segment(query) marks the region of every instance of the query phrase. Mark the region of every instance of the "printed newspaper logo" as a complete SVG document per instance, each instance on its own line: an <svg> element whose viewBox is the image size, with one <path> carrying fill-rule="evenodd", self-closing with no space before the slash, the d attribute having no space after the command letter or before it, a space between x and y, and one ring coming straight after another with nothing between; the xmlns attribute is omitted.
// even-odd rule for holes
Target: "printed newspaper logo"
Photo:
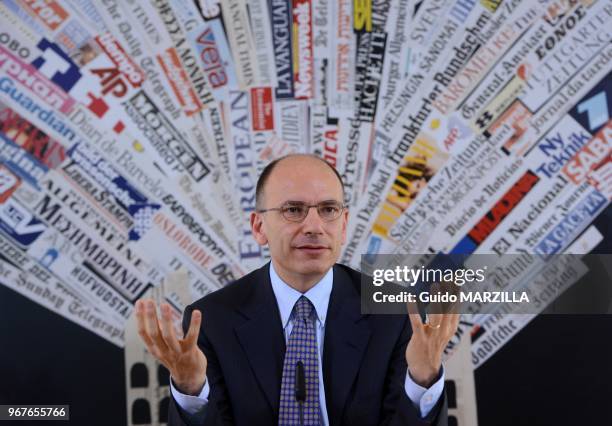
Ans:
<svg viewBox="0 0 612 426"><path fill-rule="evenodd" d="M272 87L257 87L250 90L251 111L252 121L252 127L254 131L269 131L274 130L274 123L273 118L274 114L272 90Z"/></svg>
<svg viewBox="0 0 612 426"><path fill-rule="evenodd" d="M185 70L181 64L180 59L175 48L169 48L156 57L164 72L171 87L183 109L188 117L201 111L203 106L191 84Z"/></svg>
<svg viewBox="0 0 612 426"><path fill-rule="evenodd" d="M297 57L296 68L294 71L295 85L295 99L310 99L313 95L313 56L311 12L311 7L310 0L294 0L293 18L294 34L294 51Z"/></svg>
<svg viewBox="0 0 612 426"><path fill-rule="evenodd" d="M483 242L512 211L537 183L539 179L533 172L527 171L481 219L455 247L450 253L457 253L468 254L474 252L479 245Z"/></svg>
<svg viewBox="0 0 612 426"><path fill-rule="evenodd" d="M291 44L292 32L292 23L290 5L291 3L284 0L270 0L270 7L273 43L274 47L274 55L277 73L277 77L276 98L293 98L294 94L293 67L292 42Z"/></svg>
<svg viewBox="0 0 612 426"><path fill-rule="evenodd" d="M353 0L354 22L354 29L359 32L372 32L372 0Z"/></svg>
<svg viewBox="0 0 612 426"><path fill-rule="evenodd" d="M207 27L205 31L196 39L196 46L201 62L203 70L212 88L217 89L226 86L228 82L228 76L224 65L222 59L214 34L211 28Z"/></svg>
<svg viewBox="0 0 612 426"><path fill-rule="evenodd" d="M21 180L8 169L0 164L0 204L4 203L13 193L17 189L21 182Z"/></svg>
<svg viewBox="0 0 612 426"><path fill-rule="evenodd" d="M50 168L54 168L60 165L66 157L64 147L56 140L51 138L44 132L11 109L5 106L0 101L0 132L45 166Z"/></svg>
<svg viewBox="0 0 612 426"><path fill-rule="evenodd" d="M0 206L0 230L2 231L23 248L29 247L47 228L45 224L39 220L23 206L15 200L11 198Z"/></svg>
<svg viewBox="0 0 612 426"><path fill-rule="evenodd" d="M68 113L72 108L75 101L69 96L49 81L31 65L23 61L17 56L13 55L8 49L0 46L0 70L27 88L48 105L58 109L64 113Z"/></svg>
<svg viewBox="0 0 612 426"><path fill-rule="evenodd" d="M145 78L144 72L135 64L123 48L111 34L108 32L96 37L96 40L100 46L116 66L118 70L128 81L134 88L140 87Z"/></svg>
<svg viewBox="0 0 612 426"><path fill-rule="evenodd" d="M69 16L65 9L61 7L59 3L51 0L24 0L22 1L29 13L42 22L51 30L57 29Z"/></svg>
<svg viewBox="0 0 612 426"><path fill-rule="evenodd" d="M606 124L610 118L610 114L612 111L612 72L610 72L577 103L575 107L568 112L573 118L592 134L598 132L602 126Z"/></svg>
<svg viewBox="0 0 612 426"><path fill-rule="evenodd" d="M31 64L42 74L48 78L54 83L60 87L68 94L83 76L79 68L61 48L56 44L43 37L37 45L38 49L42 52L40 56L35 59Z"/></svg>
<svg viewBox="0 0 612 426"><path fill-rule="evenodd" d="M542 162L536 169L537 173L548 178L552 178L561 171L561 170L591 138L591 135L580 126L570 117L566 116L564 120L545 137L538 144L537 154L542 155Z"/></svg>
<svg viewBox="0 0 612 426"><path fill-rule="evenodd" d="M597 191L593 191L572 210L566 215L558 225L554 227L550 233L544 237L541 241L535 248L535 252L544 258L546 258L559 252L571 242L593 219L602 207L608 204L607 198Z"/></svg>
<svg viewBox="0 0 612 426"><path fill-rule="evenodd" d="M580 149L577 153L565 166L562 170L563 174L569 178L573 182L578 184L584 181L590 173L609 163L612 155L612 121L609 121L607 125L600 130L591 140Z"/></svg>

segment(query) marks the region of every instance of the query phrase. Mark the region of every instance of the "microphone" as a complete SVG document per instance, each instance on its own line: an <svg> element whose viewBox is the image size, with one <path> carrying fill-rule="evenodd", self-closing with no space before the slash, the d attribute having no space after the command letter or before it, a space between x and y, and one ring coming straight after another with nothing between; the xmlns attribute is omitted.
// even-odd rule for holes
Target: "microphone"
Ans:
<svg viewBox="0 0 612 426"><path fill-rule="evenodd" d="M306 399L306 390L305 377L304 366L302 361L297 361L296 365L295 374L295 397L299 405L299 411L300 425L304 425L303 414L303 405Z"/></svg>

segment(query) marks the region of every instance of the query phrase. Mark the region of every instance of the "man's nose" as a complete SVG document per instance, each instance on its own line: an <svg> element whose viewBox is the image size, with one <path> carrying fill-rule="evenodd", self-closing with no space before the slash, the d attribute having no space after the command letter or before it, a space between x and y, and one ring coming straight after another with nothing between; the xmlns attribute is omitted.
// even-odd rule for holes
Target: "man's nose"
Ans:
<svg viewBox="0 0 612 426"><path fill-rule="evenodd" d="M307 215L304 219L303 223L304 232L315 232L322 233L323 231L322 227L324 223L319 214L316 207L312 207L308 209Z"/></svg>

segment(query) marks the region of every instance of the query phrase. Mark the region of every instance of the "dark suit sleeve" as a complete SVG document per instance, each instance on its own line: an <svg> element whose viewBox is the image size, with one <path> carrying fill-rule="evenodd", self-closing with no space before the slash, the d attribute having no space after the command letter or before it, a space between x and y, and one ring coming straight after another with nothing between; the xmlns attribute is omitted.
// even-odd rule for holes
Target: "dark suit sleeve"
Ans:
<svg viewBox="0 0 612 426"><path fill-rule="evenodd" d="M411 335L411 330L407 315L404 326L393 352L389 366L385 384L386 390L382 408L381 426L447 426L448 422L447 413L447 406L446 391L443 392L439 400L426 417L422 418L420 414L420 409L416 407L408 397L405 391L405 381L407 369L405 354L407 345Z"/></svg>
<svg viewBox="0 0 612 426"><path fill-rule="evenodd" d="M207 371L206 376L209 381L210 391L206 412L204 416L203 423L199 424L190 421L189 416L180 407L174 399L170 405L169 409L168 422L168 426L231 426L234 424L230 402L227 389L216 353L206 336L205 329L206 319L205 312L202 312L202 323L198 340L198 345L205 355L207 359ZM188 330L191 319L191 315L193 310L193 306L188 306L185 311L182 324L184 333Z"/></svg>

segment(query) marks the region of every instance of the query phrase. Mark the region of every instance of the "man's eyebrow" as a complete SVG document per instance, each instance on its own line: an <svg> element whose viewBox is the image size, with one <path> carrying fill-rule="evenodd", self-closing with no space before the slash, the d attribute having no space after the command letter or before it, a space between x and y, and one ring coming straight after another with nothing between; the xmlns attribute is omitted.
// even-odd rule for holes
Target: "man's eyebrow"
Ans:
<svg viewBox="0 0 612 426"><path fill-rule="evenodd" d="M298 200L288 200L284 202L282 203L284 204L308 204L304 201ZM324 200L317 202L317 204L326 203L338 203L339 201L335 199L326 199L328 200Z"/></svg>

